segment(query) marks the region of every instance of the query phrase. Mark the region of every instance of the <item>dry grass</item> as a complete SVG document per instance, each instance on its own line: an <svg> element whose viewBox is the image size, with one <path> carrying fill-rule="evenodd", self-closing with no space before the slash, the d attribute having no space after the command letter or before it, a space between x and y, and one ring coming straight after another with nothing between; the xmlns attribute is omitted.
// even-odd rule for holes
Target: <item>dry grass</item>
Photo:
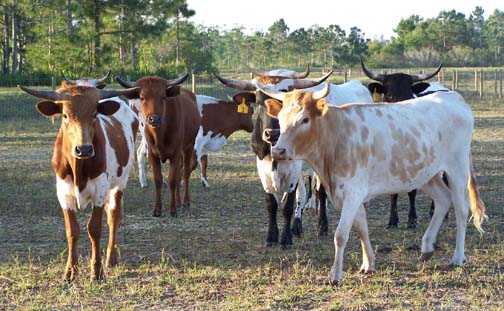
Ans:
<svg viewBox="0 0 504 311"><path fill-rule="evenodd" d="M150 186L146 191L139 188L136 169L132 173L125 197L125 219L119 233L121 265L107 272L106 282L93 282L88 280L90 247L84 228L91 211L87 210L78 213L82 231L79 243L81 270L79 279L70 284L61 280L66 259L66 242L62 216L56 199L54 178L50 164L52 145L58 126L39 116L15 121L4 120L0 125L0 309L69 309L101 310L115 309L238 310L308 310L370 310L409 309L430 310L494 310L502 308L504 276L503 205L504 103L477 102L473 104L476 117L476 126L473 148L475 166L482 196L487 205L490 221L484 224L485 234L481 237L471 224L468 228L466 247L467 263L461 268L450 268L447 263L454 249L455 227L453 212L443 225L438 240L438 249L430 262L418 262L420 240L429 220L428 212L430 201L423 193L417 198L420 226L416 231L406 230L407 206L406 194L400 195L400 229L385 230L388 219L389 197L374 199L368 213L372 244L377 251L377 273L370 276L357 274L361 258L360 245L356 234L352 233L345 256L345 278L342 286L336 289L323 284L333 260L334 248L332 238L318 238L315 231L316 216L311 212L306 213L304 223L305 235L300 239L294 239L294 250L264 249L263 244L267 227L267 215L264 205L264 194L256 173L254 157L249 146L249 134L236 133L221 152L210 155L209 172L211 191L200 188L196 172L191 180L192 208L180 211L178 219L150 217L153 200L152 175L148 175ZM329 214L331 232L335 228L339 214L331 208ZM107 236L106 229L101 243L104 249Z"/></svg>

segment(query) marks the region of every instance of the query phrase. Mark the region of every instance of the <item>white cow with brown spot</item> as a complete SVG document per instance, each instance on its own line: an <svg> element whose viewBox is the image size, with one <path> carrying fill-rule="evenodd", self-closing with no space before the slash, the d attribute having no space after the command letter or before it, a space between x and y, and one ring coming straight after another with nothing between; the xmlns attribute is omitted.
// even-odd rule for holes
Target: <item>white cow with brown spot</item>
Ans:
<svg viewBox="0 0 504 311"><path fill-rule="evenodd" d="M278 117L281 129L274 134L279 135L277 144L271 149L274 159L299 159L307 161L319 176L334 205L342 210L341 217L334 236L335 257L330 276L331 284L339 284L343 275L343 255L352 223L360 237L363 251L363 261L360 271L366 273L375 271L375 258L369 237L365 210L363 203L377 196L421 188L434 200L436 207L433 217L422 239L421 260L427 260L433 255L436 236L451 202L455 208L457 230L455 250L450 263L459 267L465 261L464 248L467 219L470 207L476 228L482 233L481 226L486 217L484 205L480 198L474 176L471 157L471 144L474 121L472 111L458 92L441 92L398 103L378 104L352 104L335 106L324 100L331 88L327 87L317 92L304 92L297 90L287 93L268 94L277 99L269 99L265 101L270 115ZM448 177L450 188L442 181L442 171Z"/></svg>

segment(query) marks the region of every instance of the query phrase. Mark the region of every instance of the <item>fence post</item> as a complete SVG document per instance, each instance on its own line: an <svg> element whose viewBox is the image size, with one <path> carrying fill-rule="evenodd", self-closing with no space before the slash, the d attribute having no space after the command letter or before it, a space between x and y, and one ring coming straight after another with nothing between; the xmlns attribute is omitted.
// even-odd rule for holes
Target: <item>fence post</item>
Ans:
<svg viewBox="0 0 504 311"><path fill-rule="evenodd" d="M196 86L195 75L196 74L192 73L192 90L193 94L196 94Z"/></svg>
<svg viewBox="0 0 504 311"><path fill-rule="evenodd" d="M455 87L454 91L458 89L458 68L456 68L455 71Z"/></svg>
<svg viewBox="0 0 504 311"><path fill-rule="evenodd" d="M479 95L481 99L483 96L483 69L480 69L479 86Z"/></svg>
<svg viewBox="0 0 504 311"><path fill-rule="evenodd" d="M348 71L344 70L344 83L346 83L348 78L347 77L347 72Z"/></svg>
<svg viewBox="0 0 504 311"><path fill-rule="evenodd" d="M502 71L503 73L502 69L500 69L500 73L499 86L499 98L502 98L503 85L502 80L503 82L503 76Z"/></svg>
<svg viewBox="0 0 504 311"><path fill-rule="evenodd" d="M55 88L55 80L54 76L51 76L51 84L52 90L55 90L56 86Z"/></svg>
<svg viewBox="0 0 504 311"><path fill-rule="evenodd" d="M494 97L497 98L497 94L498 94L497 90L497 86L498 74L497 69L494 69Z"/></svg>
<svg viewBox="0 0 504 311"><path fill-rule="evenodd" d="M456 89L456 72L454 69L452 72L452 86L451 88L454 92Z"/></svg>
<svg viewBox="0 0 504 311"><path fill-rule="evenodd" d="M474 74L474 91L477 92L478 90L478 76L477 69L475 69Z"/></svg>

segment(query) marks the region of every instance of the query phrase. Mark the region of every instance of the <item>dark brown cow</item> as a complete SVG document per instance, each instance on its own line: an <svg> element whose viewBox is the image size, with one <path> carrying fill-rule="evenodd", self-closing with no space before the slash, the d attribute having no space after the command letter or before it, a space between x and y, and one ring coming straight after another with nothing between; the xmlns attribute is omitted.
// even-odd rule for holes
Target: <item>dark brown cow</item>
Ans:
<svg viewBox="0 0 504 311"><path fill-rule="evenodd" d="M20 87L24 91L32 95L47 100L36 103L36 109L44 116L62 116L62 123L55 142L52 165L56 174L57 196L63 211L68 245L68 259L64 277L68 280L73 280L78 272L78 254L77 243L80 232L76 214L76 207L84 208L90 203L93 207L92 215L87 225L88 232L92 247L91 266L91 278L96 279L103 279L100 249L100 241L102 229L102 216L104 207L108 216L109 234L106 263L107 267L118 265L116 233L122 220L122 206L124 189L127 183L129 173L134 157L134 142L138 127L138 119L125 103L117 99L100 101L102 99L138 92L136 89L116 91L107 91L85 86L70 86L56 91L38 91Z"/></svg>
<svg viewBox="0 0 504 311"><path fill-rule="evenodd" d="M147 141L149 162L153 169L155 188L155 205L153 211L153 217L160 217L162 208L161 199L161 192L163 181L161 169L161 164L169 160L170 166L168 181L171 195L170 208L170 215L174 217L177 215L177 208L181 206L180 197L180 171L183 166L184 195L183 200L183 206L189 206L189 177L195 166L192 160L195 140L201 122L201 118L194 94L178 85L187 80L188 74L180 78L169 80L157 77L144 77L134 82L127 82L116 76L116 81L124 87L139 86L140 90L127 98L132 99L136 98L140 99L140 109L146 125L143 133Z"/></svg>

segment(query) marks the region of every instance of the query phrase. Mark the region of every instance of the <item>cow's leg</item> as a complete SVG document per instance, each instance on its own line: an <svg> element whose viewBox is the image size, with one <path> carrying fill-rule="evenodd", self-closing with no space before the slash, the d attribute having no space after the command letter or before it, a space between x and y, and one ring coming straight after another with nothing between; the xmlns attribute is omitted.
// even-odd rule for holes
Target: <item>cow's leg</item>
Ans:
<svg viewBox="0 0 504 311"><path fill-rule="evenodd" d="M306 188L302 176L299 181L298 186L296 190L296 203L294 216L294 220L292 228L292 234L298 237L300 237L302 233L302 216L306 200Z"/></svg>
<svg viewBox="0 0 504 311"><path fill-rule="evenodd" d="M200 176L201 183L204 188L208 190L209 188L209 184L207 178L207 171L208 157L206 154L202 156L200 160L201 170L201 178Z"/></svg>
<svg viewBox="0 0 504 311"><path fill-rule="evenodd" d="M397 228L399 222L397 210L397 206L398 194L392 194L391 197L391 206L390 211L389 222L387 226L388 229L395 228Z"/></svg>
<svg viewBox="0 0 504 311"><path fill-rule="evenodd" d="M408 229L416 229L418 224L417 220L417 216L415 204L415 200L417 192L416 188L408 193L410 208L409 206L408 222L408 226L407 224Z"/></svg>
<svg viewBox="0 0 504 311"><path fill-rule="evenodd" d="M93 207L91 216L87 224L88 235L91 242L91 258L90 267L91 269L90 276L92 280L102 280L104 275L101 260L100 240L102 233L102 222L103 206L98 207Z"/></svg>
<svg viewBox="0 0 504 311"><path fill-rule="evenodd" d="M177 217L177 209L180 203L180 194L179 190L180 184L180 169L181 171L180 155L176 155L170 160L170 164L168 180L168 184L170 191L170 217Z"/></svg>
<svg viewBox="0 0 504 311"><path fill-rule="evenodd" d="M432 257L434 250L434 244L436 240L436 237L444 217L449 208L451 202L450 191L442 181L441 176L437 175L421 188L434 200L436 206L433 217L432 217L429 225L423 236L421 249L422 255L420 259L422 261L428 260Z"/></svg>
<svg viewBox="0 0 504 311"><path fill-rule="evenodd" d="M110 192L110 198L108 203L106 207L107 217L107 221L109 229L109 236L107 249L107 253L106 264L107 268L113 267L118 265L119 261L118 247L117 240L117 232L122 222L123 208L123 191L118 190Z"/></svg>
<svg viewBox="0 0 504 311"><path fill-rule="evenodd" d="M191 173L193 169L193 150L192 148L186 151L185 150L183 161L184 161L183 172L184 185L183 204L182 202L184 208L185 207L189 208L190 206L189 185L189 181Z"/></svg>
<svg viewBox="0 0 504 311"><path fill-rule="evenodd" d="M456 266L461 266L465 260L464 250L465 246L465 239L468 215L469 215L469 199L467 193L467 182L469 176L467 175L469 164L467 166L461 165L456 177L450 179L450 188L452 201L454 206L456 223L457 230L456 231L456 245L454 253L450 261L450 264Z"/></svg>
<svg viewBox="0 0 504 311"><path fill-rule="evenodd" d="M321 183L320 186L316 194L317 200L319 203L318 216L318 235L321 236L328 236L328 229L327 206L327 194L325 189L323 185Z"/></svg>
<svg viewBox="0 0 504 311"><path fill-rule="evenodd" d="M68 245L68 256L65 274L64 273L64 278L69 281L74 280L78 273L78 252L77 243L79 238L80 232L80 228L77 219L76 213L74 210L66 209L62 209L64 217L65 225L66 236Z"/></svg>
<svg viewBox="0 0 504 311"><path fill-rule="evenodd" d="M270 247L278 243L278 238L279 232L277 224L277 214L278 204L276 199L274 195L270 193L266 193L266 205L268 213L269 224L265 246Z"/></svg>
<svg viewBox="0 0 504 311"><path fill-rule="evenodd" d="M287 197L283 203L284 204L283 209L284 223L284 227L281 236L280 244L283 249L289 249L293 247L292 236L291 225L292 217L294 210L294 204L296 196L296 188L294 190L288 193ZM296 187L297 189L297 184Z"/></svg>
<svg viewBox="0 0 504 311"><path fill-rule="evenodd" d="M375 272L375 258L371 243L369 237L368 228L365 209L363 204L362 206L361 204L354 220L353 225L357 232L359 236L361 241L362 251L362 264L360 268L360 273L364 273L367 274Z"/></svg>
<svg viewBox="0 0 504 311"><path fill-rule="evenodd" d="M335 251L335 255L334 262L329 275L329 280L332 285L339 285L342 279L343 273L343 260L344 252L348 239L350 230L355 219L357 213L359 209L363 202L349 198L348 198L343 202L341 215L340 220L336 229L334 237ZM338 200L333 199L334 203Z"/></svg>
<svg viewBox="0 0 504 311"><path fill-rule="evenodd" d="M155 188L155 203L153 211L153 217L161 217L162 213L162 207L161 194L163 182L163 178L161 170L161 162L159 158L153 155L153 153L149 149L148 156L149 162L152 168L153 172L153 176Z"/></svg>
<svg viewBox="0 0 504 311"><path fill-rule="evenodd" d="M147 148L147 143L145 139L142 134L142 138L139 146L137 149L137 161L138 163L139 181L142 188L147 188L146 167Z"/></svg>

